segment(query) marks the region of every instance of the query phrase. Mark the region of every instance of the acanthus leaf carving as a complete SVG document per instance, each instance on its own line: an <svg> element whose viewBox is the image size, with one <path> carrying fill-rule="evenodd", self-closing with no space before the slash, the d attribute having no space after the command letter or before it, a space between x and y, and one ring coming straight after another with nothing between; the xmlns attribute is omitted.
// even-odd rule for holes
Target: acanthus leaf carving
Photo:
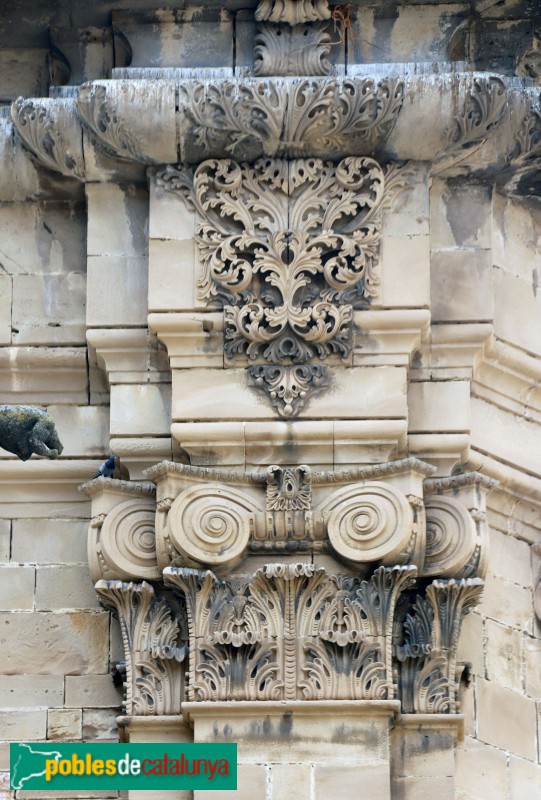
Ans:
<svg viewBox="0 0 541 800"><path fill-rule="evenodd" d="M267 565L250 577L220 580L211 573L179 568L166 568L163 578L183 596L188 614L190 637L190 659L188 696L192 699L337 699L351 697L358 699L381 699L394 697L392 665L389 659L395 603L399 595L414 579L415 568L381 569L367 582L355 577L325 575L325 570L309 564L277 564Z"/></svg>
<svg viewBox="0 0 541 800"><path fill-rule="evenodd" d="M450 150L454 151L465 148L485 140L491 133L502 117L507 99L507 86L501 78L493 76L485 78L476 77L473 82L473 86L464 103L463 109L455 117L455 128L449 135Z"/></svg>
<svg viewBox="0 0 541 800"><path fill-rule="evenodd" d="M262 24L255 38L255 52L254 74L258 76L289 75L324 76L331 72L332 67L327 58L331 48L331 37L326 27L318 24L300 25L289 27L279 24Z"/></svg>
<svg viewBox="0 0 541 800"><path fill-rule="evenodd" d="M115 612L119 619L126 663L125 702L126 714L158 715L179 713L183 686L183 676L181 664L187 655L186 634L181 625L182 614L176 613L168 602L156 597L153 587L144 581L140 584L101 580L96 583L96 591L102 604Z"/></svg>
<svg viewBox="0 0 541 800"><path fill-rule="evenodd" d="M50 169L70 177L74 177L80 180L84 180L84 166L80 157L73 153L62 134L59 123L51 117L51 109L44 104L40 105L35 101L20 97L12 103L11 116L17 132L30 151L36 155L40 162Z"/></svg>
<svg viewBox="0 0 541 800"><path fill-rule="evenodd" d="M484 584L480 578L455 580L435 580L427 587L425 596L417 596L411 613L405 613L403 625L403 641L394 647L399 664L399 677L400 695L404 713L452 713L458 710L456 678L456 653L462 620L479 601Z"/></svg>
<svg viewBox="0 0 541 800"><path fill-rule="evenodd" d="M113 157L145 163L155 163L150 159L144 156L142 149L123 121L118 116L107 96L106 86L88 84L80 86L77 104L78 112L83 122L90 130L101 146Z"/></svg>
<svg viewBox="0 0 541 800"><path fill-rule="evenodd" d="M255 387L265 393L281 417L292 418L298 415L315 393L328 387L331 382L330 372L325 366L309 364L284 366L274 365L259 365L250 367L248 371Z"/></svg>
<svg viewBox="0 0 541 800"><path fill-rule="evenodd" d="M331 15L328 0L260 0L255 13L255 20L287 23L293 26L305 22L313 22L319 20L329 19Z"/></svg>
<svg viewBox="0 0 541 800"><path fill-rule="evenodd" d="M212 155L228 156L252 159L262 156L296 158L310 155L322 157L371 154L389 135L396 121L404 100L404 83L396 79L383 79L377 82L372 79L294 78L260 79L245 79L241 84L227 80L216 82L186 82L180 86L180 106L184 116L186 161L199 161Z"/></svg>

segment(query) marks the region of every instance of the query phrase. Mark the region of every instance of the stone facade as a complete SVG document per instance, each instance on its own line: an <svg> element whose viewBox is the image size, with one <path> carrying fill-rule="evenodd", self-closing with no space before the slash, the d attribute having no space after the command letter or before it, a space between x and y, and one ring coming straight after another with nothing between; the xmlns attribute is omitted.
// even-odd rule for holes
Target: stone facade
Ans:
<svg viewBox="0 0 541 800"><path fill-rule="evenodd" d="M541 151L541 18L536 2L423 2L363 0L341 5L325 0L224 0L200 4L161 2L23 2L0 10L0 376L3 403L35 405L53 419L64 450L56 460L0 454L0 591L0 800L8 799L9 741L237 741L240 747L238 792L172 792L180 800L233 796L239 800L321 800L333 796L382 800L537 800L541 795L541 343L539 159ZM93 477L108 453L114 453L130 476Z"/></svg>

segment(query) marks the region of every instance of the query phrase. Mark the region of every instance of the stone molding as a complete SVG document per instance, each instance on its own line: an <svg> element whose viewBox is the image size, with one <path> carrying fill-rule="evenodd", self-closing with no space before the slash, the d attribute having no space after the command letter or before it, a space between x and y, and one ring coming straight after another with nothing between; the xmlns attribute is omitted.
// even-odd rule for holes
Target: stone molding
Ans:
<svg viewBox="0 0 541 800"><path fill-rule="evenodd" d="M541 392L538 387L541 381L541 366L538 358L511 344L491 336L486 342L480 355L477 359L473 373L472 389L474 394L515 414L524 415L537 422L541 422Z"/></svg>
<svg viewBox="0 0 541 800"><path fill-rule="evenodd" d="M297 77L217 79L211 81L183 80L179 85L179 107L175 108L175 80L100 80L80 86L77 104L71 98L16 100L12 110L15 129L27 148L48 168L84 180L84 164L93 161L93 170L99 169L100 159L83 157L83 151L97 146L118 161L117 168L121 173L123 160L144 164L176 163L179 150L183 161L194 163L213 157L254 160L259 157L323 157L368 156L377 151L383 159L439 161L438 170L453 174L454 165L482 169L496 177L502 191L515 195L534 170L539 151L539 102L536 87L511 85L488 73L439 74L440 93L423 92L428 76L384 74L374 78ZM149 129L156 115L148 113L150 105L160 116L160 133L158 137ZM418 136L419 129L428 118L431 125L430 136ZM110 179L110 162L102 177ZM411 101L402 106L406 92Z"/></svg>

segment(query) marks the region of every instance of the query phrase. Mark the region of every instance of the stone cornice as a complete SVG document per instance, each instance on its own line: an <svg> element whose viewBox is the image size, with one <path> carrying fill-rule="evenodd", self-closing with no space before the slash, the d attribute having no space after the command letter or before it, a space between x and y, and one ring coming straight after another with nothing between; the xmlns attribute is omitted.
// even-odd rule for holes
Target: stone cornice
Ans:
<svg viewBox="0 0 541 800"><path fill-rule="evenodd" d="M12 109L15 128L25 144L46 167L84 180L85 150L96 145L113 159L141 164L175 163L180 152L181 160L195 163L211 157L253 160L259 157L334 157L378 153L379 158L407 159L438 162L437 170L451 174L470 168L497 179L504 191L517 192L516 172L522 177L535 168L539 147L540 116L538 90L523 79L505 80L487 73L446 73L434 75L397 75L397 66L380 65L381 71L370 68L371 77L321 78L261 78L197 80L102 80L80 86L78 99L16 100ZM178 109L174 100L178 91Z"/></svg>

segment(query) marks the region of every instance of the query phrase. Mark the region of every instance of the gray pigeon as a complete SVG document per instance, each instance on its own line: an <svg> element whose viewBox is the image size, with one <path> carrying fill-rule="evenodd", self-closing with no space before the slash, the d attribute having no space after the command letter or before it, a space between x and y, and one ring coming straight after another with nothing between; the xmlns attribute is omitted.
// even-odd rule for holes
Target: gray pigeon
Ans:
<svg viewBox="0 0 541 800"><path fill-rule="evenodd" d="M114 478L126 480L130 478L128 469L120 463L120 460L117 456L111 455L107 460L102 463L94 478L102 477L109 478Z"/></svg>

